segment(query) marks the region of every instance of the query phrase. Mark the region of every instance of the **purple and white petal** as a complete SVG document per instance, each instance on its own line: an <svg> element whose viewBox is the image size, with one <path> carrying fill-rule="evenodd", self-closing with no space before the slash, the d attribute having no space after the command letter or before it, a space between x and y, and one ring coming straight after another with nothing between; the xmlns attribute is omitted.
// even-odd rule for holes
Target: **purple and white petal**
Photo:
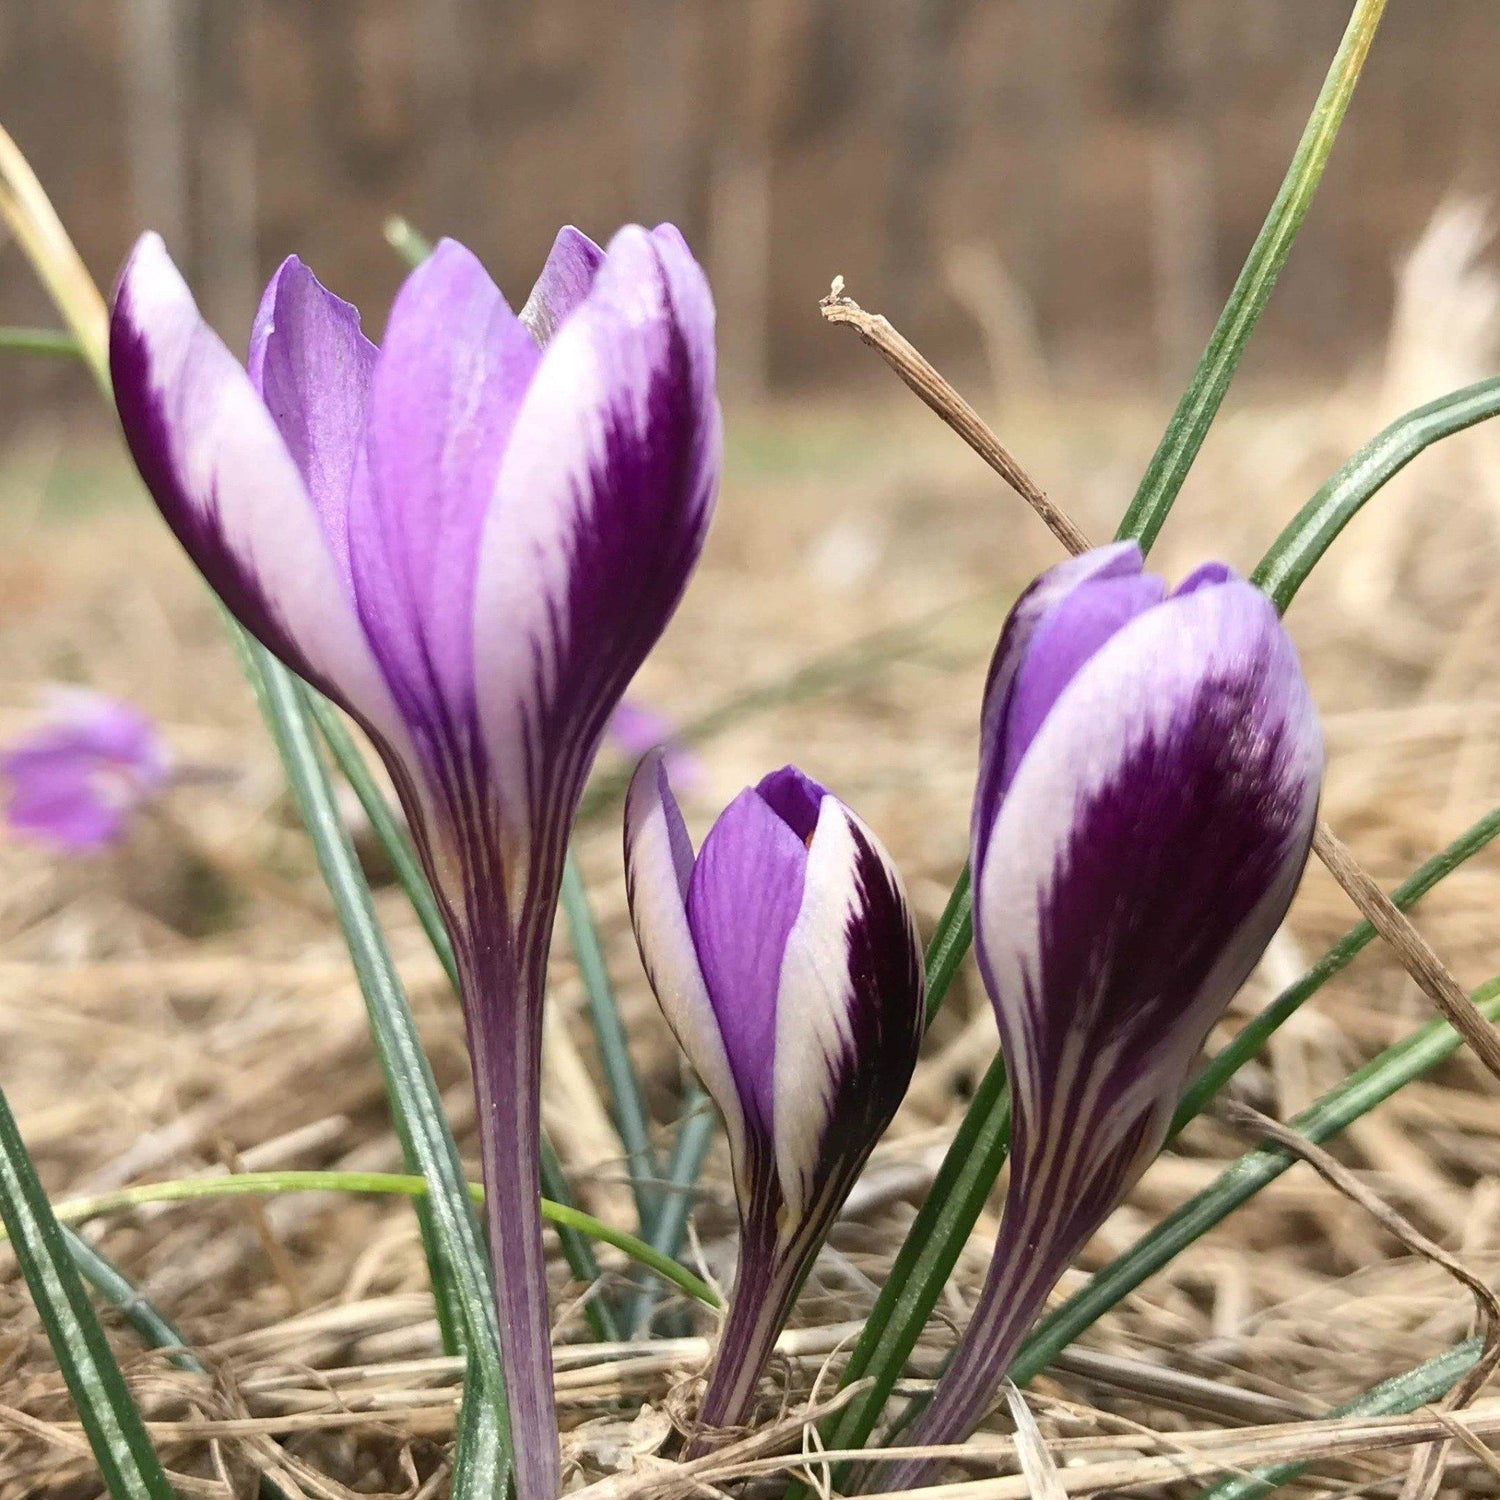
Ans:
<svg viewBox="0 0 1500 1500"><path fill-rule="evenodd" d="M116 403L130 452L164 517L203 575L236 618L271 651L397 747L406 744L405 730L362 630L330 545L285 442L243 368L201 317L190 292L156 234L140 239L122 274L111 316L110 361Z"/></svg>
<svg viewBox="0 0 1500 1500"><path fill-rule="evenodd" d="M988 843L1004 854L983 864L975 899L976 940L1023 1094L1056 1102L1084 1058L1091 1076L1116 1076L1114 1104L1125 1114L1154 1092L1177 1087L1211 1024L1256 960L1289 902L1308 849L1323 763L1317 720L1292 647L1269 602L1254 587L1237 580L1176 597L1130 622L1090 658L1062 692L1022 760L996 818Z"/></svg>
<svg viewBox="0 0 1500 1500"><path fill-rule="evenodd" d="M721 443L719 410L713 387L712 309L701 273L691 260L637 227L616 234L587 295L545 348L503 460L481 549L475 603L477 620L505 619L505 630L482 630L474 642L478 695L486 744L498 783L524 792L503 806L504 844L517 876L551 867L561 858L559 819L570 815L612 710L672 614L702 545L717 482Z"/></svg>
<svg viewBox="0 0 1500 1500"><path fill-rule="evenodd" d="M534 342L473 254L447 239L407 279L397 296L373 370L368 401L368 484L356 493L350 517L350 549L359 615L406 717L436 734L435 721L472 714L474 695L475 584L481 543L504 453L541 356ZM513 595L479 614L486 634L507 635ZM543 510L551 498L534 492L526 502Z"/></svg>
<svg viewBox="0 0 1500 1500"><path fill-rule="evenodd" d="M992 748L1006 746L1018 675L1034 638L1054 612L1078 591L1098 580L1140 578L1144 561L1138 544L1124 541L1095 549L1066 560L1042 573L1021 595L1007 617L988 671L981 716L980 776L974 803L975 856L982 861L984 842L1019 758L1019 751Z"/></svg>
<svg viewBox="0 0 1500 1500"><path fill-rule="evenodd" d="M247 364L249 376L282 436L302 478L351 595L348 549L348 515L352 485L364 468L365 427L370 383L377 350L361 331L358 310L326 290L295 255L284 262L266 288L252 329Z"/></svg>
<svg viewBox="0 0 1500 1500"><path fill-rule="evenodd" d="M693 1068L725 1118L734 1161L743 1161L745 1120L724 1044L700 966L688 920L687 899L694 858L690 838L667 776L665 761L660 751L646 754L631 781L625 808L625 868L627 897L633 926L647 973L665 1016Z"/></svg>
<svg viewBox="0 0 1500 1500"><path fill-rule="evenodd" d="M594 241L573 226L568 225L560 229L537 281L519 316L539 345L547 344L567 317L584 301L606 254Z"/></svg>
<svg viewBox="0 0 1500 1500"><path fill-rule="evenodd" d="M920 944L897 873L870 830L833 796L824 795L810 840L801 907L787 941L776 1006L775 1141L778 1175L786 1204L788 1229L795 1231L822 1197L834 1212L905 1094L915 1063L923 1029L925 993Z"/></svg>

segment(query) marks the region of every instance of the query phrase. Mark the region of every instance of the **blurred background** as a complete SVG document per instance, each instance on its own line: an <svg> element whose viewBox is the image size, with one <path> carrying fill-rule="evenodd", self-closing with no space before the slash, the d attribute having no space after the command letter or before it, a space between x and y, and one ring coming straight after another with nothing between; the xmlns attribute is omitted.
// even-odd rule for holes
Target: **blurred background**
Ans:
<svg viewBox="0 0 1500 1500"><path fill-rule="evenodd" d="M140 229L158 227L228 342L242 349L263 278L296 251L378 331L404 267L381 233L389 215L472 244L519 307L560 222L605 239L623 220L674 218L707 266L718 304L728 446L722 498L702 570L634 695L679 726L709 721L687 794L694 833L741 787L789 758L840 791L894 850L928 932L964 860L980 684L1008 600L1059 551L1035 517L846 330L825 325L816 306L836 273L949 373L1038 480L1099 541L1113 532L1271 201L1350 11L1343 0L58 0L0 3L0 112L105 287ZM206 594L148 503L87 374L69 362L0 354L0 739L32 729L46 682L82 683L148 712L186 772L103 854L83 861L22 839L0 838L0 1051L6 1084L50 1188L75 1194L231 1164L382 1167L398 1161L346 958L271 751ZM1325 179L1230 396L1154 556L1172 576L1213 554L1247 569L1324 479L1395 415L1500 369L1500 292L1490 222L1500 178L1500 16L1492 0L1392 0ZM1289 613L1329 735L1326 817L1382 882L1391 886L1497 802L1500 437L1482 425L1423 454L1350 528ZM1433 1267L1415 1270L1347 1204L1289 1179L1151 1283L1101 1334L1110 1346L1333 1401L1463 1335L1468 1313ZM430 1351L422 1265L409 1213L386 1203L310 1198L135 1218L108 1233L109 1248L247 1391L259 1362L285 1357L321 1367ZM1500 1115L1479 1072L1460 1061L1350 1132L1349 1159L1475 1266L1500 1271ZM955 985L886 1153L908 1187L835 1239L842 1259L811 1292L809 1317L847 1318L873 1288L995 1038L987 1000L968 969ZM1284 1118L1428 1013L1426 1003L1378 946L1299 1017L1243 1082L1247 1098ZM559 942L552 989L547 1120L585 1206L626 1223L630 1206L567 944ZM619 867L618 749L606 748L579 849L656 1121L679 1112L683 1078L629 938ZM472 1147L461 1023L404 902L372 859L380 903L466 1150ZM1422 904L1423 929L1466 984L1499 967L1500 859L1474 859ZM1244 1148L1237 1133L1205 1119L1153 1171L1084 1259L1093 1266ZM1352 924L1349 902L1316 867L1231 1027ZM0 1452L0 1498L67 1493L68 1459L15 1431ZM36 1381L6 1400L47 1415L65 1413L28 1304L12 1278L0 1285L0 1323L32 1341ZM57 325L17 247L0 241L0 323ZM726 1270L729 1181L721 1153L706 1176L697 1220L711 1266ZM371 1422L370 1470L398 1484L397 1444ZM307 1343L296 1316L334 1300L344 1321ZM960 1266L960 1290L982 1273L991 1217Z"/></svg>
<svg viewBox="0 0 1500 1500"><path fill-rule="evenodd" d="M141 227L160 228L215 319L240 344L263 279L292 250L377 319L400 272L379 234L389 213L471 243L518 299L564 220L602 238L627 219L678 221L710 268L721 308L725 375L733 390L753 396L874 378L868 361L821 327L813 306L836 271L864 303L885 309L939 362L970 368L1003 353L1005 380L1178 381L1190 367L1271 197L1348 12L1338 0L755 0L73 0L0 6L0 88L7 124L48 184L92 268L106 283ZM1427 0L1391 8L1325 188L1255 348L1255 371L1329 371L1378 339L1391 301L1391 267L1449 188L1489 195L1498 183L1500 33L1484 0ZM41 311L24 275L0 284L0 317L15 322ZM16 371L8 372L4 415L14 417Z"/></svg>

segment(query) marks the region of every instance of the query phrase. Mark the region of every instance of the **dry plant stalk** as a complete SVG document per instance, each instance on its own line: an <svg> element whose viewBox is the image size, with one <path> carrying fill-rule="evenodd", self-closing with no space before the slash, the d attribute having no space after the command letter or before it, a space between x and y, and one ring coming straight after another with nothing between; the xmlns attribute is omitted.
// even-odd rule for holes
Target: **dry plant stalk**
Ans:
<svg viewBox="0 0 1500 1500"><path fill-rule="evenodd" d="M1424 1235L1323 1148L1250 1107L1231 1100L1224 1108L1225 1117L1248 1127L1309 1164L1326 1182L1357 1204L1416 1256L1437 1264L1469 1290L1475 1299L1478 1321L1484 1332L1484 1349L1480 1359L1444 1400L1439 1411L1450 1412L1467 1404L1481 1390L1500 1362L1500 1301L1485 1281L1467 1268L1460 1259ZM1402 1493L1402 1500L1431 1500L1441 1481L1447 1442L1437 1442L1422 1447L1414 1455Z"/></svg>
<svg viewBox="0 0 1500 1500"><path fill-rule="evenodd" d="M1391 901L1324 822L1319 821L1314 838L1313 849L1362 914L1389 945L1417 985L1468 1044L1491 1074L1500 1079L1500 1034L1486 1021L1425 938Z"/></svg>

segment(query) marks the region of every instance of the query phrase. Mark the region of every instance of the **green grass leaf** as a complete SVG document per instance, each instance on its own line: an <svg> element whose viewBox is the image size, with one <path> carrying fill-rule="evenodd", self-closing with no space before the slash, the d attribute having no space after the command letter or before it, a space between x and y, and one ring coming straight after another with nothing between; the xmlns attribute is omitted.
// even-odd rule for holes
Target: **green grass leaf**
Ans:
<svg viewBox="0 0 1500 1500"><path fill-rule="evenodd" d="M561 889L561 903L586 996L589 1015L604 1075L611 1117L625 1149L641 1232L649 1238L661 1210L661 1195L656 1183L661 1171L650 1137L649 1123L625 1031L576 859L570 848L566 858Z"/></svg>
<svg viewBox="0 0 1500 1500"><path fill-rule="evenodd" d="M173 1500L173 1491L150 1442L138 1410L91 1307L64 1234L48 1202L4 1094L0 1092L0 1214L112 1500Z"/></svg>
<svg viewBox="0 0 1500 1500"><path fill-rule="evenodd" d="M24 354L36 354L85 361L84 351L76 336L69 331L26 327L0 327L0 351Z"/></svg>
<svg viewBox="0 0 1500 1500"><path fill-rule="evenodd" d="M273 736L336 911L364 1000L396 1131L406 1162L430 1184L421 1221L438 1314L462 1334L462 1346L472 1369L464 1399L494 1402L503 1390L498 1331L487 1253L461 1170L458 1154L408 1001L375 916L370 893L335 802L332 786L319 755L306 691L296 678L256 643L235 628L249 676ZM482 1453L464 1456L470 1473L486 1475L493 1487L473 1490L474 1497L500 1494L509 1467L506 1419L493 1423L461 1422L460 1429L490 1444Z"/></svg>
<svg viewBox="0 0 1500 1500"><path fill-rule="evenodd" d="M361 1171L314 1169L232 1173L220 1176L201 1176L137 1185L57 1204L53 1211L60 1224L74 1224L147 1205L308 1192L396 1195L422 1200L430 1193L430 1184L420 1175ZM665 1256L640 1239L573 1207L544 1198L541 1203L542 1216L555 1227L565 1227L614 1247L706 1306L717 1307L720 1300L708 1285L670 1257ZM464 1183L464 1193L472 1203L483 1203L483 1188L480 1183ZM166 1325L170 1337L180 1343L180 1337Z"/></svg>
<svg viewBox="0 0 1500 1500"><path fill-rule="evenodd" d="M1250 576L1268 595L1283 614L1322 555L1368 500L1430 444L1500 413L1500 376L1469 385L1402 416L1365 445L1322 486L1281 533Z"/></svg>
<svg viewBox="0 0 1500 1500"><path fill-rule="evenodd" d="M1197 367L1116 533L1118 539L1136 539L1148 552L1171 509L1224 398L1241 357L1279 275L1319 183L1385 7L1385 0L1358 0L1283 181Z"/></svg>
<svg viewBox="0 0 1500 1500"><path fill-rule="evenodd" d="M1483 1339L1474 1337L1406 1372L1386 1380L1349 1401L1334 1407L1326 1414L1329 1418L1378 1416L1409 1413L1447 1394L1475 1365L1483 1352ZM1289 1462L1227 1477L1200 1494L1197 1500L1258 1500L1314 1467L1310 1462Z"/></svg>

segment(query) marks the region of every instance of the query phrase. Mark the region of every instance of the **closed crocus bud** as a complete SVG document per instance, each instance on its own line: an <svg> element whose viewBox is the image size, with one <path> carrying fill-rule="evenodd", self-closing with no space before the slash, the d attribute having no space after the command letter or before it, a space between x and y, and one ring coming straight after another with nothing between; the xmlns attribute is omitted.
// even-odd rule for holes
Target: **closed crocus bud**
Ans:
<svg viewBox="0 0 1500 1500"><path fill-rule="evenodd" d="M773 773L735 799L716 821L696 857L658 751L640 765L628 795L625 836L627 887L639 950L666 1018L727 1123L742 1233L737 1279L700 1413L706 1427L736 1424L748 1413L757 1380L807 1270L878 1138L894 1115L911 1078L923 1029L925 993L921 950L898 874L871 831L835 797L791 766Z"/></svg>
<svg viewBox="0 0 1500 1500"><path fill-rule="evenodd" d="M1323 764L1320 730L1294 647L1266 596L1219 563L1206 563L1169 594L1163 579L1143 573L1140 550L1128 542L1090 551L1044 573L1017 603L1001 637L986 688L971 847L976 951L996 1013L1012 1094L1011 1168L1001 1230L985 1288L931 1404L903 1441L924 1445L961 1441L993 1401L1006 1367L1062 1271L1159 1151L1192 1066L1210 1030L1252 970L1288 908L1310 848ZM886 1466L880 1487L900 1491L929 1481L934 1464L914 1461Z"/></svg>

